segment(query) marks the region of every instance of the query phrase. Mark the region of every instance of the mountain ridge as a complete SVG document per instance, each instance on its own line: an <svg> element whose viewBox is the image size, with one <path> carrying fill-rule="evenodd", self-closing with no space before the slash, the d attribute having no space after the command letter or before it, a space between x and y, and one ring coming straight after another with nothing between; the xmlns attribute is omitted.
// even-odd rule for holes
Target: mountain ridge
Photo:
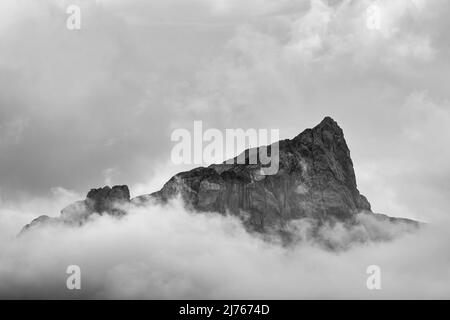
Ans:
<svg viewBox="0 0 450 320"><path fill-rule="evenodd" d="M357 213L363 213L380 220L402 223L417 224L414 220L395 218L372 212L370 203L358 190L352 161L342 128L330 117L325 117L319 124L312 128L307 129L291 139L280 140L278 149L279 169L275 175L261 175L262 164L231 164L225 163L195 168L189 171L181 172L169 179L159 191L139 196L131 199L127 185L91 189L85 199L68 206L61 211L61 216L56 218L41 216L24 227L23 232L37 225L53 223L66 223L80 225L93 213L121 216L127 213L119 208L116 204L130 204L141 206L150 203L165 203L179 196L188 210L199 212L215 212L221 214L229 214L241 217L244 224L248 230L264 233L273 230L283 230L291 221L307 218L321 224L336 221L348 224L355 224ZM245 150L246 160L250 150Z"/></svg>

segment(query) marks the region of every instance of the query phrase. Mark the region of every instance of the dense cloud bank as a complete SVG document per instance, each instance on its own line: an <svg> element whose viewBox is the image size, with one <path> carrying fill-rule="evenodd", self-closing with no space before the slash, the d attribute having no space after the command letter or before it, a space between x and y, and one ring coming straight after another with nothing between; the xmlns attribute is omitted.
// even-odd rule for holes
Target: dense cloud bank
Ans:
<svg viewBox="0 0 450 320"><path fill-rule="evenodd" d="M19 237L1 229L0 256L0 297L9 298L275 298L450 298L448 267L450 263L448 224L430 225L414 233L402 233L399 227L388 223L375 225L373 221L365 221L363 228L348 229L340 225L321 229L322 236L345 249L339 250L328 250L308 236L308 224L298 222L292 226L302 240L291 246L282 246L279 242L247 233L238 219L214 214L195 214L186 212L176 200L166 207L152 206L129 209L129 214L120 219L98 215L81 227L53 226L32 230ZM70 291L66 287L66 267L77 264L81 269L81 290ZM368 290L366 268L371 265L378 265L381 269L382 290ZM384 238L402 234L387 242L363 242L369 229ZM9 214L21 214L10 209ZM1 211L3 219L9 213Z"/></svg>

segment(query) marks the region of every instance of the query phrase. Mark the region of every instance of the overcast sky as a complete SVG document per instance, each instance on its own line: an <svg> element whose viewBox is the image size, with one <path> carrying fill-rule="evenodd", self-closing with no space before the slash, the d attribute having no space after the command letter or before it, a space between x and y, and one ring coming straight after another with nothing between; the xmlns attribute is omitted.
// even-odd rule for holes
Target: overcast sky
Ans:
<svg viewBox="0 0 450 320"><path fill-rule="evenodd" d="M181 169L170 165L171 133L174 128L191 128L194 120L203 120L206 127L227 128L279 128L281 138L291 138L306 128L314 126L326 115L333 117L343 128L354 162L359 189L370 201L374 211L436 222L446 215L450 202L450 89L450 2L446 0L347 1L241 0L154 0L150 1L88 0L0 0L0 196L3 201L13 201L24 196L46 197L57 187L83 194L90 188L110 183L137 186L132 192L152 192L150 181L162 182ZM66 7L74 3L81 7L81 31L71 31L66 28ZM366 9L375 1L381 9L381 30L371 30L366 27Z"/></svg>

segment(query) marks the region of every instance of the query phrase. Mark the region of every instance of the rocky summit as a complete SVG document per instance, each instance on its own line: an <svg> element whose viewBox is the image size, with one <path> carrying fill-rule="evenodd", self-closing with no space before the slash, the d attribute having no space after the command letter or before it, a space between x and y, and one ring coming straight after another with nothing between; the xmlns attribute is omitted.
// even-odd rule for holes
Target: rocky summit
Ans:
<svg viewBox="0 0 450 320"><path fill-rule="evenodd" d="M362 213L373 216L377 219L416 224L413 220L388 217L372 213L370 204L358 190L350 152L344 137L343 131L332 118L326 117L318 125L311 129L307 129L294 138L279 141L278 149L279 169L277 173L272 175L262 175L262 164L216 164L179 173L170 179L160 191L130 199L128 186L117 186L91 190L85 200L74 203L61 211L61 216L57 218L42 216L32 221L25 229L44 223L63 223L80 224L93 213L106 214L120 216L126 214L116 204L131 203L137 205L143 205L154 202L163 204L174 198L179 196L189 210L201 212L213 212L240 216L248 229L253 231L264 232L276 229L281 230L291 221L306 218L320 224L326 222L338 221L353 224L357 214ZM250 150L246 150L246 160L249 156Z"/></svg>
<svg viewBox="0 0 450 320"><path fill-rule="evenodd" d="M44 224L54 224L61 223L73 225L82 225L93 213L104 214L108 214L116 216L121 216L127 213L119 205L130 203L130 193L128 188L125 184L121 186L115 186L111 188L108 186L96 189L91 189L88 193L85 200L78 201L62 209L60 217L48 217L47 215L43 215L35 219L29 224L28 224L21 230L23 232L33 227Z"/></svg>

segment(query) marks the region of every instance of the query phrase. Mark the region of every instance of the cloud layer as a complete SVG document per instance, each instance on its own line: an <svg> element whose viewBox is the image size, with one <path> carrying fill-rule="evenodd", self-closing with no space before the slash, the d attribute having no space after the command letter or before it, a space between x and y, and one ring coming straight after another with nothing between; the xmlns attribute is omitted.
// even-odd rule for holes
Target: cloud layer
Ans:
<svg viewBox="0 0 450 320"><path fill-rule="evenodd" d="M195 214L186 212L176 200L167 207L150 206L143 208L131 208L128 215L119 220L108 216L98 216L82 227L51 226L25 233L17 239L11 232L1 230L0 253L0 298L140 298L239 299L301 299L319 298L330 299L353 298L446 298L450 297L448 266L450 262L448 251L448 224L428 227L416 233L405 233L390 242L354 242L365 237L364 228L346 229L339 225L321 230L321 236L348 249L335 251L327 250L308 235L308 225L294 224L296 235L304 240L286 248L275 242L247 233L237 218L215 214ZM381 267L382 290L368 290L366 286L368 275L366 271L371 264ZM70 291L66 287L68 265L78 265L81 269L81 290ZM399 227L386 223L376 225L365 220L365 226L372 224L371 229L384 237L399 234Z"/></svg>

